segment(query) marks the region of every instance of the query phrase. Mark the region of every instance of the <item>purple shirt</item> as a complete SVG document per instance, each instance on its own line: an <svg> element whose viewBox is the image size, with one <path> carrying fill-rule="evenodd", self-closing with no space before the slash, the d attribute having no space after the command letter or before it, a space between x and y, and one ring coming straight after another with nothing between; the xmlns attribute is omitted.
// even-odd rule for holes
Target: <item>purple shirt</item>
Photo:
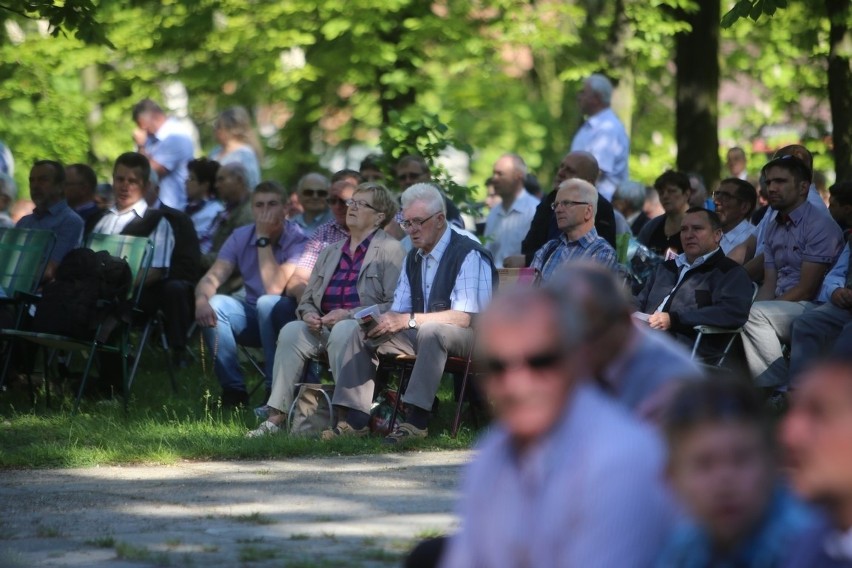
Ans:
<svg viewBox="0 0 852 568"><path fill-rule="evenodd" d="M318 259L320 252L330 245L343 240L349 237L348 231L343 227L337 223L336 219L332 218L314 231L308 243L305 247L304 252L298 263L297 267L312 271Z"/></svg>
<svg viewBox="0 0 852 568"><path fill-rule="evenodd" d="M775 295L779 297L797 285L800 281L802 262L808 262L833 266L844 244L841 230L825 208L819 209L807 201L789 213L789 220L783 220L780 214L770 221L765 234L764 247L764 256L765 268L776 270L777 276Z"/></svg>
<svg viewBox="0 0 852 568"><path fill-rule="evenodd" d="M263 284L259 268L256 240L255 224L238 227L228 238L223 245L218 255L217 259L225 261L236 266L243 277L246 291L246 302L251 305L255 305L258 297L267 293ZM293 222L285 221L284 230L278 240L271 243L276 261L280 264L288 262L295 263L300 258L308 239L300 227Z"/></svg>

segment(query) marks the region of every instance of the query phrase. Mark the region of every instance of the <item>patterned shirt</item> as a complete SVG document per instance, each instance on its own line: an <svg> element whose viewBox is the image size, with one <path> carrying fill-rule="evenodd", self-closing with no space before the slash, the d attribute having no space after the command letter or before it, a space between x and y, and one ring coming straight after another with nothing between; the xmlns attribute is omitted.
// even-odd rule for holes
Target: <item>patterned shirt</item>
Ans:
<svg viewBox="0 0 852 568"><path fill-rule="evenodd" d="M317 261L320 252L330 245L343 240L349 237L349 233L347 229L339 225L335 219L331 219L326 223L318 228L316 230L310 238L298 263L298 268L303 268L308 271L312 271Z"/></svg>
<svg viewBox="0 0 852 568"><path fill-rule="evenodd" d="M110 208L95 226L93 232L102 234L119 235L131 221L143 218L149 207L145 199L141 199L125 211L120 212L114 207ZM170 223L163 217L149 237L154 246L154 254L150 267L154 268L167 269L170 265L171 257L175 243L174 234Z"/></svg>
<svg viewBox="0 0 852 568"><path fill-rule="evenodd" d="M540 271L543 280L548 280L557 268L566 262L577 259L590 259L603 265L615 271L618 265L616 252L606 240L599 236L594 227L590 231L575 241L568 241L564 234L547 242L544 246L535 253L531 266Z"/></svg>
<svg viewBox="0 0 852 568"><path fill-rule="evenodd" d="M375 233L373 233L356 247L354 255L350 253L351 237L347 237L341 252L341 257L337 267L326 289L320 306L323 313L328 313L335 309L352 309L360 306L360 299L357 288L358 277L367 251Z"/></svg>
<svg viewBox="0 0 852 568"><path fill-rule="evenodd" d="M450 295L451 309L472 314L482 312L489 301L493 290L491 270L487 260L476 251L472 250L465 258L460 269L453 289ZM424 302L428 307L431 288L441 260L450 243L451 233L454 229L447 229L431 251L425 255L421 249L416 252L422 259L422 277ZM398 313L412 313L412 297L410 281L404 267L400 274L391 310Z"/></svg>
<svg viewBox="0 0 852 568"><path fill-rule="evenodd" d="M786 216L776 215L767 227L764 243L764 267L776 271L776 298L781 296L799 283L802 264L806 262L828 265L834 265L844 245L842 232L825 207L815 206L806 201L792 211Z"/></svg>

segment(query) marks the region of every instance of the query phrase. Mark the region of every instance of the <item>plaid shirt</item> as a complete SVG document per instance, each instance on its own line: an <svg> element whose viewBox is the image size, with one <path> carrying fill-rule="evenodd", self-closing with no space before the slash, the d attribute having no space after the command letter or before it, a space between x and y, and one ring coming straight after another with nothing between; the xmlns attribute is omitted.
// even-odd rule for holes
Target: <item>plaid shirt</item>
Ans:
<svg viewBox="0 0 852 568"><path fill-rule="evenodd" d="M539 270L544 281L548 280L556 269L566 262L577 259L590 259L603 265L615 271L618 267L616 252L606 240L598 236L597 230L593 227L590 231L575 241L568 241L567 237L563 234L556 238L549 241L536 252L531 267Z"/></svg>
<svg viewBox="0 0 852 568"><path fill-rule="evenodd" d="M330 245L343 240L349 237L349 233L345 228L338 224L334 218L327 222L316 229L305 247L305 249L298 263L298 268L303 268L308 271L312 271L317 261L320 252Z"/></svg>
<svg viewBox="0 0 852 568"><path fill-rule="evenodd" d="M335 309L351 309L360 306L360 300L357 288L358 276L369 246L375 233L373 233L360 244L356 248L354 255L350 253L351 237L347 237L341 252L341 257L338 265L326 289L320 306L323 313L327 314Z"/></svg>

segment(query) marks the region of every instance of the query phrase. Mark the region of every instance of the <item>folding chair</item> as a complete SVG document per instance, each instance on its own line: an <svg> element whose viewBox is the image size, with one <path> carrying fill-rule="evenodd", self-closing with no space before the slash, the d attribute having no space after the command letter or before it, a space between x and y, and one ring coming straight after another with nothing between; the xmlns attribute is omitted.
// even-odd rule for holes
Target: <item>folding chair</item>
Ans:
<svg viewBox="0 0 852 568"><path fill-rule="evenodd" d="M28 341L47 349L73 352L78 351L88 353L81 382L75 402L74 412L77 412L96 354L109 353L118 355L121 361L122 381L125 411L127 410L130 389L138 366L139 358L147 336L144 331L136 351L132 369L128 372L128 359L130 355L130 332L132 321L119 320L116 329L109 340L100 339L104 324L99 323L92 340L83 340L60 335L16 330L5 333L11 337ZM106 250L112 255L125 259L129 263L134 284L128 294L127 300L132 311L136 313L139 300L153 256L154 246L148 238L117 235L91 234L86 247L96 250ZM45 351L45 384L48 385L49 359Z"/></svg>
<svg viewBox="0 0 852 568"><path fill-rule="evenodd" d="M451 431L451 436L456 437L459 429L464 402L469 397L470 383L469 379L471 375L479 373L473 358L474 346L466 357L448 357L445 367L444 372L456 375L461 375L461 382L456 394L457 404ZM398 355L393 357L379 357L380 369L386 371L397 369L400 374L399 385L390 424L394 424L401 403L402 395L406 388L417 356L407 355ZM516 286L537 286L540 281L540 273L535 268L508 268L498 269L499 288L504 289Z"/></svg>
<svg viewBox="0 0 852 568"><path fill-rule="evenodd" d="M735 329L723 328L705 325L698 325L693 328L697 333L693 346L691 357L705 367L716 368L721 367L728 356L736 338L742 333L743 328L741 327ZM698 356L698 352L702 339L707 336L717 336L720 335L731 335L722 352L715 358L715 362L711 362ZM753 288L752 304L755 301L759 288L757 284L753 282Z"/></svg>
<svg viewBox="0 0 852 568"><path fill-rule="evenodd" d="M13 325L8 329L18 329L27 306L33 301L56 241L54 232L46 230L13 228L11 229L0 229L0 309L11 308L15 311ZM11 346L4 358L2 373L0 377L0 388L6 379L11 358Z"/></svg>

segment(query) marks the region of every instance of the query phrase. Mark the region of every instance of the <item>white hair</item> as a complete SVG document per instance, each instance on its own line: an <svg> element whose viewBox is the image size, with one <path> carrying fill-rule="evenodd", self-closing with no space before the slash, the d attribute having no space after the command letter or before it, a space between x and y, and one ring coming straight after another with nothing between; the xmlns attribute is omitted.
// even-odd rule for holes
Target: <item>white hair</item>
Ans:
<svg viewBox="0 0 852 568"><path fill-rule="evenodd" d="M311 172L301 177L298 181L296 191L300 193L303 186L306 182L312 180L316 180L324 186L326 190L330 187L330 183L329 179L325 176L319 173L315 172Z"/></svg>
<svg viewBox="0 0 852 568"><path fill-rule="evenodd" d="M612 199L620 199L625 201L635 210L641 210L646 199L646 187L642 184L638 182L629 180L625 180L618 184Z"/></svg>
<svg viewBox="0 0 852 568"><path fill-rule="evenodd" d="M440 212L446 215L446 206L443 196L437 187L429 183L415 183L404 191L401 196L402 209L407 209L415 202L420 202L425 204L431 211Z"/></svg>
<svg viewBox="0 0 852 568"><path fill-rule="evenodd" d="M577 200L589 203L592 207L593 217L597 215L598 193L594 185L586 181L579 178L571 178L562 182L559 187L559 190L565 189L569 189L577 192L579 199Z"/></svg>
<svg viewBox="0 0 852 568"><path fill-rule="evenodd" d="M591 74L585 81L592 91L598 95L604 105L609 106L612 98L613 86L609 79L605 76L601 74Z"/></svg>

